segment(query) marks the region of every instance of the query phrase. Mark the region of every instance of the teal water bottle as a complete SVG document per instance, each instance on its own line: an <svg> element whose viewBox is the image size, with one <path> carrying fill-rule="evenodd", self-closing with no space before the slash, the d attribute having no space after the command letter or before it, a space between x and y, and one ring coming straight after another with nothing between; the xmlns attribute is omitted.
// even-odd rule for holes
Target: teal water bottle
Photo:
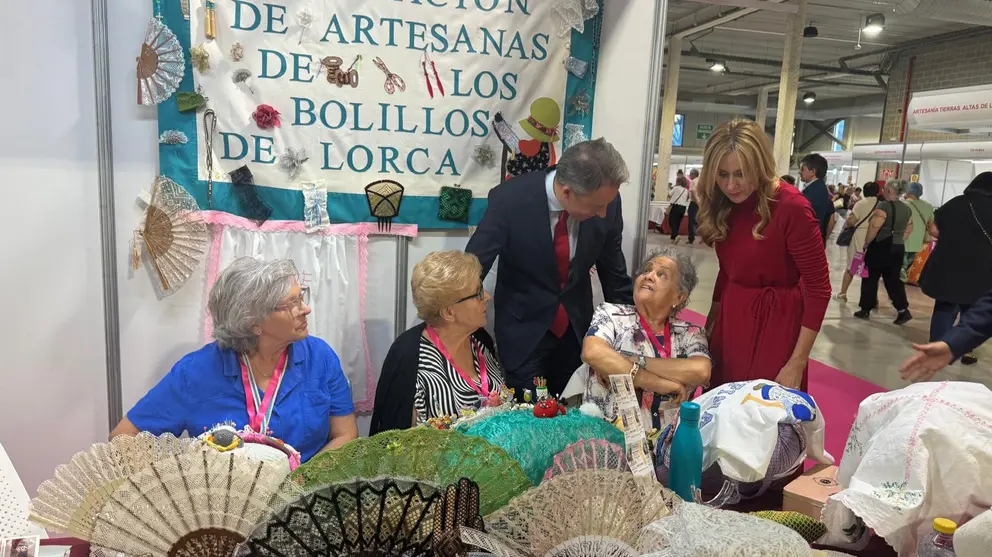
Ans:
<svg viewBox="0 0 992 557"><path fill-rule="evenodd" d="M683 402L680 407L679 418L679 424L673 437L670 455L670 464L669 487L684 500L688 502L693 502L693 488L700 488L703 458L703 446L699 426L700 408L699 404L692 402Z"/></svg>

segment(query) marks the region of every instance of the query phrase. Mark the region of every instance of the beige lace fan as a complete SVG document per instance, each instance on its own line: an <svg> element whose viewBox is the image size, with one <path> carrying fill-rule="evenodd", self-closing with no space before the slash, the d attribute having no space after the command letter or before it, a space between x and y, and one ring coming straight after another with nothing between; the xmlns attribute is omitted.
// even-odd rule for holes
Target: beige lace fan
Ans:
<svg viewBox="0 0 992 557"><path fill-rule="evenodd" d="M150 202L141 228L135 232L132 248L132 265L136 270L140 257L140 242L144 245L159 279L164 293L169 294L181 287L191 275L206 252L209 241L209 231L201 216L196 200L181 186L164 176L158 176L155 182Z"/></svg>
<svg viewBox="0 0 992 557"><path fill-rule="evenodd" d="M287 481L277 465L212 451L200 451L166 458L130 477L105 503L96 516L90 542L93 549L91 555L108 557L118 552L149 557L229 557L257 523L276 509L298 498L302 492L295 483Z"/></svg>
<svg viewBox="0 0 992 557"><path fill-rule="evenodd" d="M625 556L639 554L630 552L629 548L636 547L641 530L646 525L669 514L669 504L676 496L656 483L654 488L644 489L631 473L617 470L579 470L549 479L514 499L508 505L485 518L487 534L463 529L462 539L468 543L487 542L486 549L494 552L493 543L507 555L532 556L555 556L608 555Z"/></svg>
<svg viewBox="0 0 992 557"><path fill-rule="evenodd" d="M31 501L30 520L46 528L66 533L87 540L92 530L94 516L112 494L128 477L145 469L153 463L171 456L195 451L199 445L195 440L178 438L170 434L155 436L149 433L141 433L136 436L120 436L107 443L96 443L86 451L75 454L68 463L58 466L53 477L40 485L36 497Z"/></svg>

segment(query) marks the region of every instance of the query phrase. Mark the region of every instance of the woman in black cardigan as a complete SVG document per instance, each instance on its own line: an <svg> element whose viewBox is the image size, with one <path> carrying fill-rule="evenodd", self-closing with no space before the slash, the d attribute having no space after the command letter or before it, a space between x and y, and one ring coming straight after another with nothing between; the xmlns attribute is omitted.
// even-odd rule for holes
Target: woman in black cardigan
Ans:
<svg viewBox="0 0 992 557"><path fill-rule="evenodd" d="M499 393L503 383L503 376L492 338L484 329L488 296L481 284L481 267L476 256L459 251L445 251L431 253L415 266L411 282L414 305L424 322L407 330L395 340L386 357L377 386L375 403L370 428L370 435L393 429L405 429L435 417L456 416L464 409L477 409L484 405L492 393Z"/></svg>

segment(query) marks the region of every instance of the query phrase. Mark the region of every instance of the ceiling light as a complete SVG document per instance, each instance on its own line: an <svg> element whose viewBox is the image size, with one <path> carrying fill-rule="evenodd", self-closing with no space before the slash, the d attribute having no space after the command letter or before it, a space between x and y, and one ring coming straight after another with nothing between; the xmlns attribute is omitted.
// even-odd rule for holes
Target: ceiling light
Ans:
<svg viewBox="0 0 992 557"><path fill-rule="evenodd" d="M884 15L877 13L866 17L864 26L862 29L865 34L869 36L874 36L879 34L884 29L885 21Z"/></svg>
<svg viewBox="0 0 992 557"><path fill-rule="evenodd" d="M809 25L803 29L803 38L814 38L818 37L818 28L812 25Z"/></svg>
<svg viewBox="0 0 992 557"><path fill-rule="evenodd" d="M812 92L808 92L803 95L803 102L807 104L812 104L816 99L816 95Z"/></svg>
<svg viewBox="0 0 992 557"><path fill-rule="evenodd" d="M726 71L726 63L720 60L711 59L707 59L707 61L710 65L709 70L716 72L722 72Z"/></svg>

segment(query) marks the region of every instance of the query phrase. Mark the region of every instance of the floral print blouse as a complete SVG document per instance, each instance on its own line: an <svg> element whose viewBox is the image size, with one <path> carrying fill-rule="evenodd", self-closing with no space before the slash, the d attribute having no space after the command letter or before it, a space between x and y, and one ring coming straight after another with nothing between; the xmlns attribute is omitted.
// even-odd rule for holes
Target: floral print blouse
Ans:
<svg viewBox="0 0 992 557"><path fill-rule="evenodd" d="M640 324L637 312L633 305L604 303L595 310L587 336L599 337L624 357L642 355L647 358L659 357L653 344ZM685 358L700 356L710 358L707 339L701 327L673 317L670 322L672 357ZM651 423L656 430L662 430L677 417L678 407L672 394L652 396L646 392L642 399L642 410L645 414L645 423ZM595 403L609 420L616 420L617 408L608 387L603 386L596 377L594 370L590 368L583 401ZM690 395L701 385L687 385ZM668 339L659 338L664 345L668 347Z"/></svg>

